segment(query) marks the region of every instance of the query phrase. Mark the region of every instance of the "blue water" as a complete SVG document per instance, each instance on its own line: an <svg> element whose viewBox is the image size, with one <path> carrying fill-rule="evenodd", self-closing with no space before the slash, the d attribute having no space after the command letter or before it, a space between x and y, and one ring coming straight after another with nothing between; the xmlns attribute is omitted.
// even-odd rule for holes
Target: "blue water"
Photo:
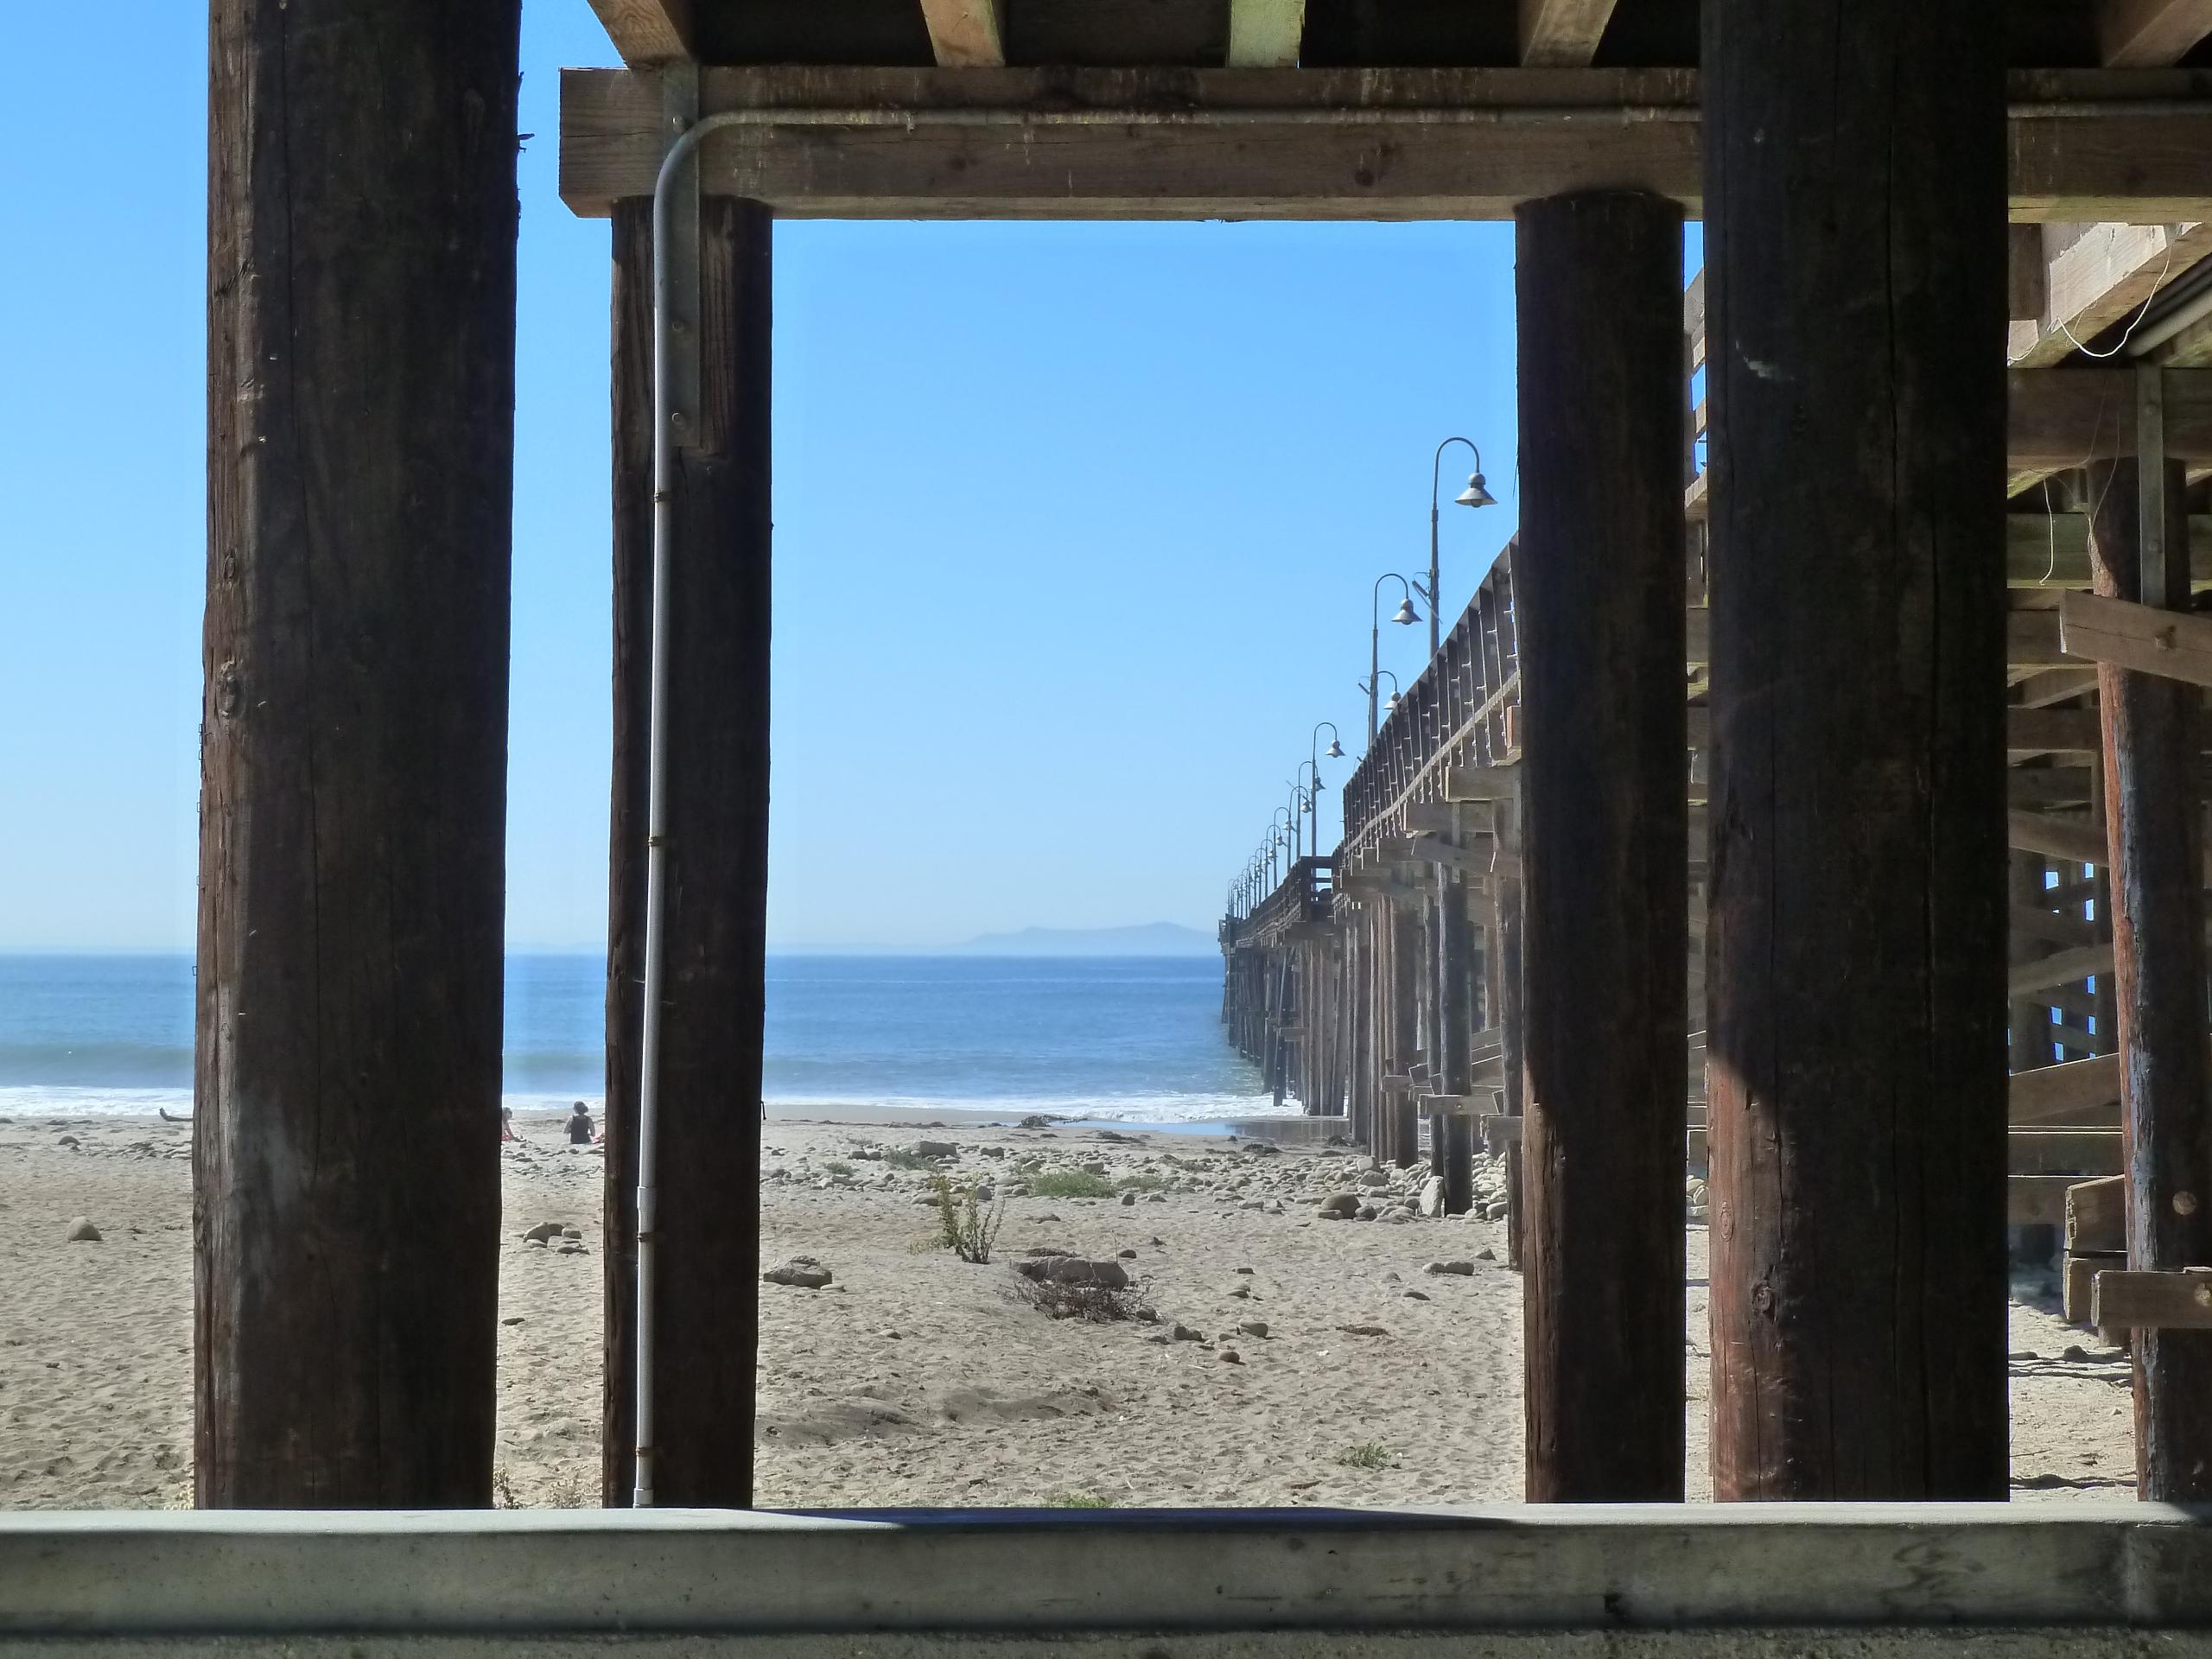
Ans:
<svg viewBox="0 0 2212 1659"><path fill-rule="evenodd" d="M768 960L764 1090L770 1102L1048 1112L1116 1121L1199 1122L1268 1111L1256 1071L1230 1052L1219 1025L1220 966L1208 957L1076 959L788 956ZM0 1113L188 1110L192 1074L192 960L181 956L0 956ZM604 966L595 956L518 954L506 961L505 1088L509 1105L525 1110L602 1098Z"/></svg>

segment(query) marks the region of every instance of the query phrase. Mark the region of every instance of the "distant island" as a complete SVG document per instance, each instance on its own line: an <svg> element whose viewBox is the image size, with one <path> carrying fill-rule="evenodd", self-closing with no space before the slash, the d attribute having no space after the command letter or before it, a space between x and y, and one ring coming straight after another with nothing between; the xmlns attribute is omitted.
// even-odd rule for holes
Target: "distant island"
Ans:
<svg viewBox="0 0 2212 1659"><path fill-rule="evenodd" d="M982 935L952 949L956 954L1020 957L1173 957L1216 954L1219 946L1212 934L1178 924L1158 922L1103 929L1064 929L1032 926L1017 931Z"/></svg>

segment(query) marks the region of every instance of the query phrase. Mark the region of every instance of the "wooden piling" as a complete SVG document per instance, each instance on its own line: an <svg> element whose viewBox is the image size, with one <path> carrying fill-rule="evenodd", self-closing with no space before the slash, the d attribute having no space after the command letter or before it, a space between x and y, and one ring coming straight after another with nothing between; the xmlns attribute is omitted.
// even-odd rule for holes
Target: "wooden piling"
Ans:
<svg viewBox="0 0 2212 1659"><path fill-rule="evenodd" d="M1496 993L1505 1114L1510 1116L1525 1116L1525 991L1522 949L1524 903L1521 877L1502 875L1493 881L1493 906L1497 949ZM1517 1136L1505 1143L1506 1263L1514 1269L1524 1268L1523 1180L1524 1166L1522 1142ZM1517 816L1517 807L1510 802L1499 809L1502 823ZM1516 834L1510 843L1517 850L1520 843Z"/></svg>
<svg viewBox="0 0 2212 1659"><path fill-rule="evenodd" d="M1757 0L1705 0L1701 63L1711 420L1711 884L1708 976L1714 1484L1719 1499L1994 1499L2006 1496L2004 626L2005 163L2002 46L1982 0L1889 0L1817 11Z"/></svg>
<svg viewBox="0 0 2212 1659"><path fill-rule="evenodd" d="M1530 1502L1681 1500L1684 1491L1683 1323L1687 838L1681 356L1682 211L1671 200L1623 191L1529 201L1516 212L1522 515L1516 574L1522 659L1522 824L1526 890L1527 1096L1522 1169L1527 1496Z"/></svg>
<svg viewBox="0 0 2212 1659"><path fill-rule="evenodd" d="M1440 957L1443 1093L1465 1097L1472 1092L1472 1043L1477 1015L1477 969L1473 925L1468 911L1469 892L1461 877L1446 876L1440 886L1439 931ZM1471 1209L1473 1199L1473 1119L1462 1110L1442 1115L1432 1128L1440 1141L1440 1172L1443 1180L1443 1207L1446 1214L1465 1214Z"/></svg>
<svg viewBox="0 0 2212 1659"><path fill-rule="evenodd" d="M759 1180L769 765L771 220L759 203L709 196L700 213L701 417L698 446L680 452L669 577L675 583L667 659L666 1000L662 1014L655 1382L656 1499L663 1504L741 1508L751 1504L760 1262ZM626 1505L632 1487L635 1140L642 1008L652 558L651 249L649 203L622 201L613 215L615 743L608 967L603 1501Z"/></svg>
<svg viewBox="0 0 2212 1659"><path fill-rule="evenodd" d="M499 1160L515 297L517 3L449 9L355 0L214 0L209 11L207 547L194 1080L195 1484L201 1507L354 1508L489 1506L493 1469L500 1204Z"/></svg>
<svg viewBox="0 0 2212 1659"><path fill-rule="evenodd" d="M2196 764L2199 690L2178 680L2099 664L2108 847L2112 848L2113 971L2127 1168L2127 1266L2133 1270L2175 1270L2212 1263L2212 1108L2208 1107L2202 880ZM2138 1497L2171 1503L2212 1499L2212 1332L2145 1327L2134 1332L2133 1351ZM2186 559L2166 560L2164 592L2147 589L2137 552L2142 537L2138 461L2100 462L2089 470L2090 550L2094 590L2101 595L2186 610L2189 600ZM2166 547L2187 547L2182 465L2152 461L2164 467Z"/></svg>

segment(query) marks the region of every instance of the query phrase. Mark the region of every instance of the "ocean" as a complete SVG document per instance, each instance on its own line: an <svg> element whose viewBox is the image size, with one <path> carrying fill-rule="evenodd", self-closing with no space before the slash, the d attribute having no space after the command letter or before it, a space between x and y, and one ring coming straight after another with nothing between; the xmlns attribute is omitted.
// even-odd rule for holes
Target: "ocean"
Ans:
<svg viewBox="0 0 2212 1659"><path fill-rule="evenodd" d="M1211 958L1020 958L772 955L767 964L764 1091L772 1105L842 1104L1059 1115L1110 1121L1204 1122L1272 1111L1255 1069L1233 1053L1219 1023L1220 966ZM192 1097L192 962L189 956L0 956L0 1115L187 1112ZM515 954L507 957L504 1090L507 1104L524 1112L602 1102L604 966L597 956Z"/></svg>

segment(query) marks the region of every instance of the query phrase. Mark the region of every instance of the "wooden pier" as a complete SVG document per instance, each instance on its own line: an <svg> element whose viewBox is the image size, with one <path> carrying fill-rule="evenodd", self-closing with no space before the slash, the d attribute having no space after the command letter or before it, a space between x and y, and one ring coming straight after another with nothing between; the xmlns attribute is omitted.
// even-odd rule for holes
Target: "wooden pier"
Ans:
<svg viewBox="0 0 2212 1659"><path fill-rule="evenodd" d="M769 766L770 299L774 219L1511 219L1517 226L1522 525L1344 785L1345 835L1222 924L1230 1036L1270 1088L1467 1203L1478 1146L1506 1160L1514 1256L1528 1272L1529 1491L1565 1501L1681 1491L1681 1201L1693 1160L1710 1166L1714 1464L1723 1498L1943 1499L2002 1496L2005 1224L2063 1231L2100 1324L2135 1332L2140 1491L2212 1498L2212 1130L2208 1130L2200 688L2212 683L2212 0L593 0L625 67L564 73L561 190L577 213L611 219L616 794L611 818L607 1210L610 1236L633 1237L647 866L677 874L657 934L671 965L652 1057L667 1141L650 1406L668 1499L750 1503L759 1243L751 1208ZM491 1498L508 557L512 451L517 0L214 0L211 7L208 545L198 982L197 1436L200 1502L211 1506L488 1504ZM625 1502L635 1281L610 1248L605 1416L610 1503ZM681 765L649 835L650 701ZM715 123L648 236L649 200L672 146ZM664 422L645 295L664 276L672 323ZM667 625L654 639L652 514L667 507ZM1680 222L1704 222L1709 269L1683 286Z"/></svg>

